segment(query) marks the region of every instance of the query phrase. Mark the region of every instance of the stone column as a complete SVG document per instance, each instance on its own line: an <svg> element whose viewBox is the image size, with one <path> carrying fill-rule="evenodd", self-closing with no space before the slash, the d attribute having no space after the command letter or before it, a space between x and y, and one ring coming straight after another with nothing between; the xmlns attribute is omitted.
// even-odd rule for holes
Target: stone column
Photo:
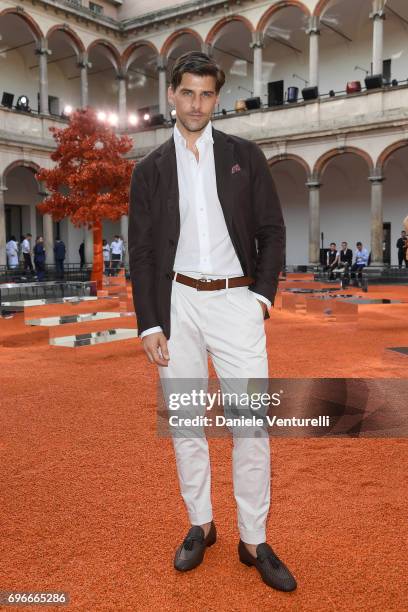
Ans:
<svg viewBox="0 0 408 612"><path fill-rule="evenodd" d="M129 265L128 239L128 217L127 215L123 215L120 221L121 235L124 241L125 252L124 257L124 262L126 267L130 266Z"/></svg>
<svg viewBox="0 0 408 612"><path fill-rule="evenodd" d="M37 235L37 208L35 204L31 204L30 207L30 232L32 235L32 247L34 246Z"/></svg>
<svg viewBox="0 0 408 612"><path fill-rule="evenodd" d="M370 16L373 21L373 38L372 61L373 66L372 70L374 75L383 74L383 42L384 26L385 12L383 6L383 2L380 0L374 0L373 5L373 11Z"/></svg>
<svg viewBox="0 0 408 612"><path fill-rule="evenodd" d="M85 261L86 265L92 264L93 262L93 230L88 230L86 226L84 229L85 235L84 233L85 253Z"/></svg>
<svg viewBox="0 0 408 612"><path fill-rule="evenodd" d="M371 183L371 266L383 266L383 183L384 177L380 175L369 176L369 180Z"/></svg>
<svg viewBox="0 0 408 612"><path fill-rule="evenodd" d="M167 58L161 55L157 56L157 68L159 84L159 93L158 91L159 99L159 113L163 114L164 117L167 118L167 85L166 78Z"/></svg>
<svg viewBox="0 0 408 612"><path fill-rule="evenodd" d="M321 184L316 180L309 180L306 184L309 189L309 263L312 265L320 265L320 188Z"/></svg>
<svg viewBox="0 0 408 612"><path fill-rule="evenodd" d="M88 57L86 53L83 53L80 58L78 64L80 71L80 94L81 108L86 108L89 103L89 97L88 74L88 68L91 68L93 66L88 61Z"/></svg>
<svg viewBox="0 0 408 612"><path fill-rule="evenodd" d="M306 31L309 36L309 87L319 87L319 44L320 30L319 28L320 24L319 17L313 15L310 19L309 29Z"/></svg>
<svg viewBox="0 0 408 612"><path fill-rule="evenodd" d="M8 189L6 187L0 186L0 266L4 266L7 264L6 253L6 236L5 213L5 193Z"/></svg>
<svg viewBox="0 0 408 612"><path fill-rule="evenodd" d="M43 230L44 248L46 252L46 265L52 265L55 263L54 254L53 223L52 216L49 214L43 214Z"/></svg>
<svg viewBox="0 0 408 612"><path fill-rule="evenodd" d="M36 50L36 54L38 55L39 59L39 80L40 102L40 113L45 115L49 115L48 92L48 56L51 55L51 51L47 47L47 43L43 40L40 45Z"/></svg>
<svg viewBox="0 0 408 612"><path fill-rule="evenodd" d="M117 78L119 83L118 96L118 104L119 126L122 130L127 126L127 76L123 73L118 73Z"/></svg>
<svg viewBox="0 0 408 612"><path fill-rule="evenodd" d="M249 45L253 52L253 96L255 97L259 96L261 99L261 105L262 103L263 86L262 73L263 73L262 66L262 50L264 46L262 34L261 32L254 32L252 35L252 40Z"/></svg>

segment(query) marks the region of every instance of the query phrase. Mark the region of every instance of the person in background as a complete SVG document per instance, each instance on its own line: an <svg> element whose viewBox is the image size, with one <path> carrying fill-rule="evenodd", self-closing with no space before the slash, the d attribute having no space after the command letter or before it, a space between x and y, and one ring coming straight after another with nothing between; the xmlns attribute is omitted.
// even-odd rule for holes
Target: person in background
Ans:
<svg viewBox="0 0 408 612"><path fill-rule="evenodd" d="M64 262L66 254L66 247L63 241L58 237L55 242L54 250L54 254L56 270L56 278L60 280L64 280Z"/></svg>
<svg viewBox="0 0 408 612"><path fill-rule="evenodd" d="M37 236L36 243L34 247L34 262L38 281L40 282L44 281L45 277L45 267L46 253L44 247L43 240L43 236Z"/></svg>
<svg viewBox="0 0 408 612"><path fill-rule="evenodd" d="M24 272L29 271L32 275L34 272L31 256L31 241L32 237L31 233L27 233L22 241L21 248L23 256L24 266Z"/></svg>
<svg viewBox="0 0 408 612"><path fill-rule="evenodd" d="M11 269L17 268L19 263L19 255L18 246L14 235L12 235L6 245L6 251L8 267Z"/></svg>
<svg viewBox="0 0 408 612"><path fill-rule="evenodd" d="M110 276L110 271L111 261L110 256L111 252L110 251L110 247L106 239L103 239L102 248L103 253L104 269L104 273L106 276Z"/></svg>
<svg viewBox="0 0 408 612"><path fill-rule="evenodd" d="M85 265L85 248L84 241L82 241L80 245L78 250L80 258L80 270L82 270Z"/></svg>
<svg viewBox="0 0 408 612"><path fill-rule="evenodd" d="M330 245L330 249L327 253L326 270L329 274L328 279L333 281L334 277L333 272L338 266L340 259L340 255L337 250L336 243L332 242Z"/></svg>
<svg viewBox="0 0 408 612"><path fill-rule="evenodd" d="M399 239L397 240L396 247L398 250L398 263L399 269L402 269L402 264L405 263L405 267L408 267L408 264L406 256L406 250L408 246L408 241L407 234L405 230L403 230Z"/></svg>
<svg viewBox="0 0 408 612"><path fill-rule="evenodd" d="M122 255L122 241L120 239L119 235L115 235L113 240L110 246L112 263L111 270L111 275L116 277L118 267L119 267Z"/></svg>
<svg viewBox="0 0 408 612"><path fill-rule="evenodd" d="M358 280L356 284L358 284L358 281L361 281L362 275L362 271L368 264L369 254L367 249L363 247L362 242L356 242L356 250L354 254L355 258L355 261L351 268L351 276L354 280L356 271Z"/></svg>

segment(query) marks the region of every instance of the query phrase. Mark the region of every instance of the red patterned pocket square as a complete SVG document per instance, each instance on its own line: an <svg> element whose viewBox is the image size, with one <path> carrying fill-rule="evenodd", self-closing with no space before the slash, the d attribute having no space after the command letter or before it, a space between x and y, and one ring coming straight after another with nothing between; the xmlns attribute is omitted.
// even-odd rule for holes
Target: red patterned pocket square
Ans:
<svg viewBox="0 0 408 612"><path fill-rule="evenodd" d="M232 167L231 172L233 174L241 170L240 166L238 165L240 164L236 164Z"/></svg>

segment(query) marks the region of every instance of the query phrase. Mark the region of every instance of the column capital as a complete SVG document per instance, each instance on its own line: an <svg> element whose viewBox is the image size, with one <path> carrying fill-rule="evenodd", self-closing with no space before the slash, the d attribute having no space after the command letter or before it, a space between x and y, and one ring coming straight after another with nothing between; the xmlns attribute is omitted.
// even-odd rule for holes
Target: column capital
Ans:
<svg viewBox="0 0 408 612"><path fill-rule="evenodd" d="M314 179L312 178L308 180L307 180L305 184L310 189L318 189L321 187L321 183L318 179Z"/></svg>
<svg viewBox="0 0 408 612"><path fill-rule="evenodd" d="M115 79L121 81L127 81L129 77L130 76L122 71L121 71L117 73Z"/></svg>
<svg viewBox="0 0 408 612"><path fill-rule="evenodd" d="M315 35L320 35L320 20L319 16L314 15L309 18L308 26L306 30L306 34L308 35L317 34Z"/></svg>
<svg viewBox="0 0 408 612"><path fill-rule="evenodd" d="M251 49L258 48L263 48L265 45L262 32L257 31L252 33L252 39L250 43L249 42L249 46Z"/></svg>
<svg viewBox="0 0 408 612"><path fill-rule="evenodd" d="M384 20L386 19L386 14L384 9L383 8L379 8L374 10L370 13L369 17L373 20L379 19Z"/></svg>
<svg viewBox="0 0 408 612"><path fill-rule="evenodd" d="M158 72L162 71L166 71L167 67L167 57L166 57L162 55L158 55L157 57L156 68Z"/></svg>
<svg viewBox="0 0 408 612"><path fill-rule="evenodd" d="M371 183L372 184L377 184L382 183L385 179L384 175L376 174L374 175L370 175L368 178L368 179Z"/></svg>
<svg viewBox="0 0 408 612"><path fill-rule="evenodd" d="M38 55L44 55L48 56L52 55L52 51L49 49L48 48L46 44L42 43L41 43L36 47L35 52L35 54Z"/></svg>
<svg viewBox="0 0 408 612"><path fill-rule="evenodd" d="M85 53L83 53L78 56L78 61L77 63L78 67L83 68L91 69L92 67L92 63L88 61L88 55Z"/></svg>
<svg viewBox="0 0 408 612"><path fill-rule="evenodd" d="M204 53L210 56L212 55L212 46L210 43L204 42L201 45L201 49L202 53Z"/></svg>

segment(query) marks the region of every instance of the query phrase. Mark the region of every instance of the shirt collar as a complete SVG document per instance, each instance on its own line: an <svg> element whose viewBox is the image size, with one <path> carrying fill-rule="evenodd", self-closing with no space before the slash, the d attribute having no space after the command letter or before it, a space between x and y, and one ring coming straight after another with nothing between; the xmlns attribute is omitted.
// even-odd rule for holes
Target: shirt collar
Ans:
<svg viewBox="0 0 408 612"><path fill-rule="evenodd" d="M202 142L209 142L213 143L214 141L212 134L212 124L211 119L206 126L203 132L197 140L196 145L200 144ZM185 148L187 148L187 144L185 139L178 128L176 124L174 126L173 133L175 142L180 143L178 144L183 144Z"/></svg>

